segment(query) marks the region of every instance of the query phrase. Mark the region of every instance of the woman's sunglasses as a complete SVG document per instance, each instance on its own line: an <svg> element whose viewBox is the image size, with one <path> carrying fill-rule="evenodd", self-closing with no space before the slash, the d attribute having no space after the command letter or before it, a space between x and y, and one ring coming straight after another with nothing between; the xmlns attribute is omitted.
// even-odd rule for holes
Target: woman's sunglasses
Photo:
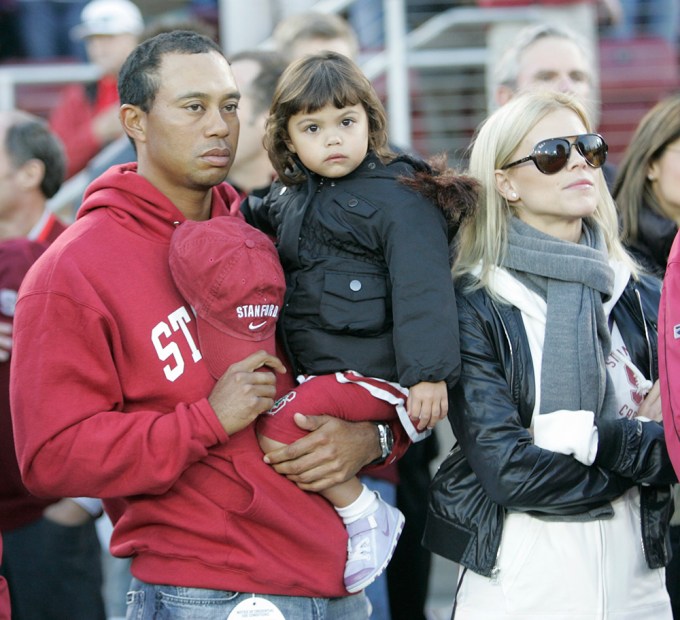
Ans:
<svg viewBox="0 0 680 620"><path fill-rule="evenodd" d="M608 147L601 135L592 133L548 139L536 144L531 155L505 165L501 169L507 169L532 160L536 167L541 173L549 175L557 173L566 166L570 156L572 146L576 148L578 152L592 168L599 168L605 163ZM571 138L575 141L570 142Z"/></svg>

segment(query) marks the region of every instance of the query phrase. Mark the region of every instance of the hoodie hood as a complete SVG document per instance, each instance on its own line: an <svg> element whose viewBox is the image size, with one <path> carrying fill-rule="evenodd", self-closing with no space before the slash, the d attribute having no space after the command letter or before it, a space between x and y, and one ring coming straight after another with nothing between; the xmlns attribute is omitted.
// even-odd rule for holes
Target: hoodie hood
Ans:
<svg viewBox="0 0 680 620"><path fill-rule="evenodd" d="M119 224L145 237L160 240L168 240L178 223L183 222L186 218L173 202L146 179L138 174L136 163L128 163L111 167L89 185L85 193L83 202L77 214L77 219L81 219L100 209L106 209L109 216L118 221ZM212 199L211 218L221 215L239 215L240 198L236 190L225 182L212 188Z"/></svg>

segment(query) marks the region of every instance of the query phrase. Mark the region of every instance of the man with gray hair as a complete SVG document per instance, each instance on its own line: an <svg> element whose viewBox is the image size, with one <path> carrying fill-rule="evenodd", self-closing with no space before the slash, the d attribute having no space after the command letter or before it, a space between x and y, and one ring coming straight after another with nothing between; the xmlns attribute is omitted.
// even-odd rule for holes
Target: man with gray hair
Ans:
<svg viewBox="0 0 680 620"><path fill-rule="evenodd" d="M581 40L576 33L564 27L545 23L528 25L520 31L495 66L489 73L489 106L492 110L502 105L519 93L536 89L548 89L573 94L584 104L594 125L597 125L599 113L599 98L597 92L597 66L585 41Z"/></svg>

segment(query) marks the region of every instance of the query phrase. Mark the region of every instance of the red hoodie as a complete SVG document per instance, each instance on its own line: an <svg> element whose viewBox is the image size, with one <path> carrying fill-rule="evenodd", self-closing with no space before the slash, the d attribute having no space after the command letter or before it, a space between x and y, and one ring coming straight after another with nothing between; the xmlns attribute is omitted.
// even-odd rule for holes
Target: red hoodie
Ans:
<svg viewBox="0 0 680 620"><path fill-rule="evenodd" d="M680 476L680 231L675 238L668 257L659 309L658 329L659 351L659 373L664 429L668 451L676 473Z"/></svg>
<svg viewBox="0 0 680 620"><path fill-rule="evenodd" d="M186 218L169 200L136 172L136 163L111 168L90 186L77 219L42 256L24 281L16 309L11 394L19 464L27 487L37 495L101 497L115 525L111 545L114 556L133 556L132 574L145 582L271 594L328 597L347 595L342 583L347 548L345 530L330 504L320 496L303 492L263 462L253 425L228 437L206 399L215 384L199 354L195 319L173 283L168 264L169 241L175 226ZM236 190L225 184L213 189L212 216L240 217ZM279 382L280 393L288 389L291 382Z"/></svg>

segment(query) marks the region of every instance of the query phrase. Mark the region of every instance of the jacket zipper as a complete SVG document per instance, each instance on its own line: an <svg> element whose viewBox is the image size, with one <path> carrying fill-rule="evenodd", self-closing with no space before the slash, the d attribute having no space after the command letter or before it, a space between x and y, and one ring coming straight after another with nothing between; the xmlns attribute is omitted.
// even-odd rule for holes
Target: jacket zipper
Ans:
<svg viewBox="0 0 680 620"><path fill-rule="evenodd" d="M517 395L514 394L515 374L514 369L515 363L513 346L505 323L499 309L493 299L490 299L492 305L499 319L510 351L511 371L510 375L511 381L510 387L513 397ZM499 580L500 571L499 562L502 543L502 536L497 550L495 562L493 567L491 570L490 579L492 583L496 584Z"/></svg>
<svg viewBox="0 0 680 620"><path fill-rule="evenodd" d="M654 374L653 373L653 352L648 329L646 321L646 318L639 290L636 286L634 289L640 310L640 312L644 329L646 343L647 343L648 352L649 374L649 378L653 381Z"/></svg>
<svg viewBox="0 0 680 620"><path fill-rule="evenodd" d="M514 366L514 351L510 337L506 326L502 316L494 300L490 299L492 305L501 323L508 345L510 351L511 369L510 376L511 380L510 389L513 396L518 396L514 394L515 375Z"/></svg>
<svg viewBox="0 0 680 620"><path fill-rule="evenodd" d="M639 290L636 285L634 288L640 311L646 341L648 350L649 376L651 381L653 382L653 352L644 310ZM640 541L643 557L647 559L647 552L646 552L644 536L641 527ZM646 509L645 508L642 501L642 497L640 497L640 512ZM639 433L643 430L638 426L638 431ZM640 518L642 519L642 514L640 514ZM638 425L642 423L638 421Z"/></svg>

